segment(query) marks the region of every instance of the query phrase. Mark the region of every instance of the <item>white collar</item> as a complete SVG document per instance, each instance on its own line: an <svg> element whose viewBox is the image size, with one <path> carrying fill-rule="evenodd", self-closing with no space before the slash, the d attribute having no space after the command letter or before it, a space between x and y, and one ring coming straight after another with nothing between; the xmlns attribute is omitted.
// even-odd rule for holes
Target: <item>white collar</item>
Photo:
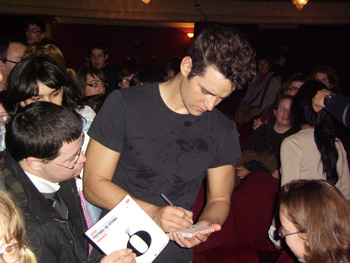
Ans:
<svg viewBox="0 0 350 263"><path fill-rule="evenodd" d="M30 173L25 171L26 174L31 181L40 193L53 193L57 192L60 188L60 186L58 183L54 183L39 177L34 175Z"/></svg>

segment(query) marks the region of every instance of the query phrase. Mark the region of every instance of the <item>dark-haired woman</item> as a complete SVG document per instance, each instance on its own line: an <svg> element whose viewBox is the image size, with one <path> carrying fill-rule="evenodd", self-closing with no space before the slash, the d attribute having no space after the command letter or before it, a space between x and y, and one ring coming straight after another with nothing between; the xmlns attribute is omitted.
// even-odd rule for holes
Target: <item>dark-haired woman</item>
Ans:
<svg viewBox="0 0 350 263"><path fill-rule="evenodd" d="M335 136L331 118L326 111L315 112L312 106L312 99L318 91L327 87L319 81L309 81L304 84L294 98L291 110L291 116L294 124L299 124L301 129L299 132L284 139L281 146L281 185L283 186L293 180L304 179L308 180L313 179L323 179L336 186L343 194L348 201L350 198L350 176L346 153L342 144Z"/></svg>
<svg viewBox="0 0 350 263"><path fill-rule="evenodd" d="M78 83L82 92L82 97L87 97L100 94L106 94L106 88L108 85L107 80L103 73L100 69L93 67L88 66L90 67L85 67L81 69L78 73Z"/></svg>

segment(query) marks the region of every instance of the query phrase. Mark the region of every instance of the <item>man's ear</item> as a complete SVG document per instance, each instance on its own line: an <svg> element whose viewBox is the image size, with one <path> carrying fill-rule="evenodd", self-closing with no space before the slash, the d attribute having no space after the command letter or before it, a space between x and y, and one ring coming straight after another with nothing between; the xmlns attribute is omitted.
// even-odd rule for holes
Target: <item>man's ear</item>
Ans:
<svg viewBox="0 0 350 263"><path fill-rule="evenodd" d="M33 170L38 171L36 170L40 170L42 165L44 164L41 159L40 159L33 157L29 157L25 159L26 164Z"/></svg>
<svg viewBox="0 0 350 263"><path fill-rule="evenodd" d="M180 70L182 74L184 77L188 77L188 76L192 69L192 61L191 57L187 56L183 58L181 63L180 66Z"/></svg>
<svg viewBox="0 0 350 263"><path fill-rule="evenodd" d="M109 57L108 53L106 56L105 54L106 61L107 61Z"/></svg>
<svg viewBox="0 0 350 263"><path fill-rule="evenodd" d="M41 33L40 36L40 38L41 40L45 38L45 33Z"/></svg>

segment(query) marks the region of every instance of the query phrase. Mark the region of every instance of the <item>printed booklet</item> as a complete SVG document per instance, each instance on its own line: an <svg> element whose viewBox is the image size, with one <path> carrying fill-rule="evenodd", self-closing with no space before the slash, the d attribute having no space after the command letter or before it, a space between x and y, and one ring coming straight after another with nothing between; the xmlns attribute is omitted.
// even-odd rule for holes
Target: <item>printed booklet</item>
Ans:
<svg viewBox="0 0 350 263"><path fill-rule="evenodd" d="M169 238L164 232L137 204L128 194L121 202L85 233L107 256L118 249L131 248L136 255L136 263L150 263L156 258L169 242Z"/></svg>

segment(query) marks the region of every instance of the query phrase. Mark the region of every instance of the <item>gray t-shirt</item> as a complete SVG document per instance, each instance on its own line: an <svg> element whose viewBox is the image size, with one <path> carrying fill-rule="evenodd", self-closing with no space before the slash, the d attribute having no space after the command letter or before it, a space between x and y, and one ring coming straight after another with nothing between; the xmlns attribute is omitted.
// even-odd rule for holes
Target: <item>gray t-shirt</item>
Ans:
<svg viewBox="0 0 350 263"><path fill-rule="evenodd" d="M211 112L206 112L199 116L193 116L189 114L178 114L170 110L163 101L160 95L158 83L144 86L136 87L114 91L110 94L94 120L88 133L91 137L103 145L121 154L114 176L113 181L133 196L144 201L160 206L167 205L159 194L164 193L177 206L192 210L201 184L208 169L232 164L234 167L240 158L240 149L237 130L232 122L216 109ZM192 250L179 248L174 242L170 242L166 248L154 262L189 262L192 257Z"/></svg>

